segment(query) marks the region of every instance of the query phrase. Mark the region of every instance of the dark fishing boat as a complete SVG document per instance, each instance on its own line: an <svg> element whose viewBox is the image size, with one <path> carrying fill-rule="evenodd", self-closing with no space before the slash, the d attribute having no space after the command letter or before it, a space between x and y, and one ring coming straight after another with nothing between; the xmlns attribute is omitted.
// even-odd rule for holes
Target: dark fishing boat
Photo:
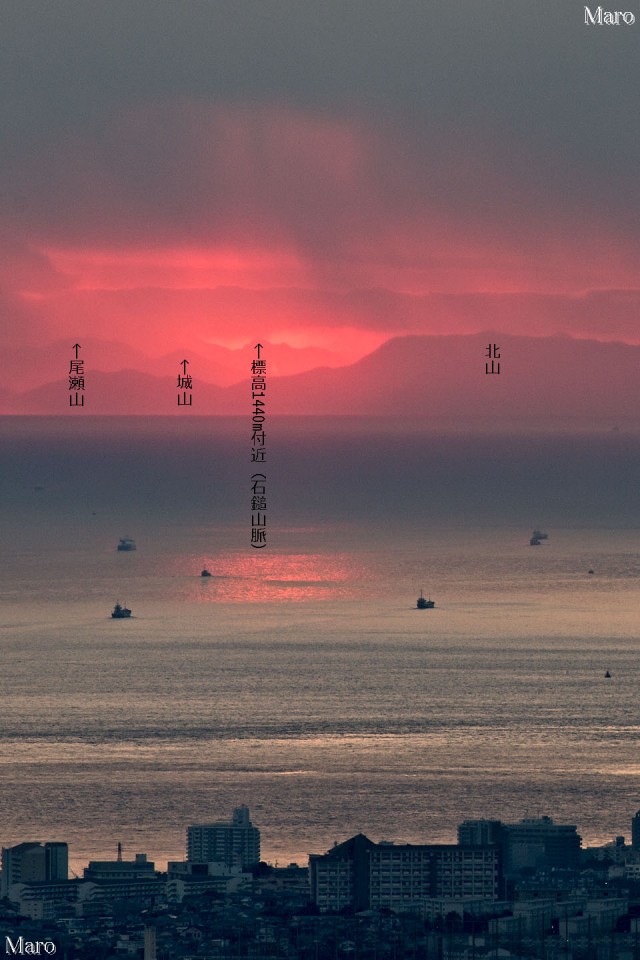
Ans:
<svg viewBox="0 0 640 960"><path fill-rule="evenodd" d="M128 552L137 550L135 542L132 538L128 537L124 537L120 539L116 549L120 552Z"/></svg>
<svg viewBox="0 0 640 960"><path fill-rule="evenodd" d="M435 606L435 602L429 598L424 598L422 589L419 597L417 600L417 609L433 609Z"/></svg>
<svg viewBox="0 0 640 960"><path fill-rule="evenodd" d="M116 603L113 611L111 617L115 619L119 619L130 618L132 611L127 607L122 605L118 602Z"/></svg>

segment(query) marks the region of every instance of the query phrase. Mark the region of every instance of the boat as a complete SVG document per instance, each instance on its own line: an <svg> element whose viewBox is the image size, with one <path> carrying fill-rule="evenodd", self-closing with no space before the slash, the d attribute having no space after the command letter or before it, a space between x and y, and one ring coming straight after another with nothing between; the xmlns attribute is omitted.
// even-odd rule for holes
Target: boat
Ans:
<svg viewBox="0 0 640 960"><path fill-rule="evenodd" d="M610 679L611 677L611 673L607 670L605 673L604 677L607 679Z"/></svg>
<svg viewBox="0 0 640 960"><path fill-rule="evenodd" d="M595 571L594 570L590 568L588 571L589 576L590 575L593 575Z"/></svg>
<svg viewBox="0 0 640 960"><path fill-rule="evenodd" d="M535 546L540 545L540 539L534 536L532 536L529 542L531 546Z"/></svg>
<svg viewBox="0 0 640 960"><path fill-rule="evenodd" d="M532 534L532 538L539 540L545 540L549 538L549 535L537 529L535 529Z"/></svg>
<svg viewBox="0 0 640 960"><path fill-rule="evenodd" d="M433 609L435 606L435 601L431 600L430 598L426 599L423 595L423 591L421 590L419 598L417 600L417 609Z"/></svg>
<svg viewBox="0 0 640 960"><path fill-rule="evenodd" d="M212 575L205 567L201 572L200 576L204 578L211 577Z"/></svg>
<svg viewBox="0 0 640 960"><path fill-rule="evenodd" d="M118 551L123 552L135 551L137 549L135 542L132 538L128 537L120 538L117 548Z"/></svg>
<svg viewBox="0 0 640 960"><path fill-rule="evenodd" d="M132 612L128 607L124 606L117 602L111 615L111 617L115 619L119 619L130 618Z"/></svg>

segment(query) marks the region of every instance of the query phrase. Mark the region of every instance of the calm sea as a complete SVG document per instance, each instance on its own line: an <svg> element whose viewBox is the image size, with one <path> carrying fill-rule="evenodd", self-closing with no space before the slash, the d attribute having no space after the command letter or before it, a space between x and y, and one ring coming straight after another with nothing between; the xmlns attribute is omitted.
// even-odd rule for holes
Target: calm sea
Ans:
<svg viewBox="0 0 640 960"><path fill-rule="evenodd" d="M639 685L640 532L637 512L638 438L621 434L544 436L439 434L378 421L274 421L268 436L266 550L251 549L251 472L246 426L240 418L175 420L14 418L2 421L0 581L0 784L3 796L1 845L32 839L67 840L76 870L90 858L112 858L121 840L127 858L142 850L159 863L183 857L186 825L228 817L233 807L245 802L262 833L263 857L281 863L305 859L360 830L374 839L453 843L457 824L469 816L511 820L544 814L575 824L589 845L629 832L631 816L640 808ZM131 621L112 621L109 613L118 599L133 609ZM417 611L414 604L421 587L437 601L435 610ZM537 524L549 530L549 540L533 549L528 539ZM138 542L135 553L117 553L116 543L127 534Z"/></svg>

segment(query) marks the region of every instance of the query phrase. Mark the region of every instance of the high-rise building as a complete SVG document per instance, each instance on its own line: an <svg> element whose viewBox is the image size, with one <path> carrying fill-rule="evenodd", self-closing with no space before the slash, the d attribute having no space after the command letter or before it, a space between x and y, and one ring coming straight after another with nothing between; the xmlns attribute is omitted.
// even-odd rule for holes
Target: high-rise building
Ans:
<svg viewBox="0 0 640 960"><path fill-rule="evenodd" d="M245 806L234 809L231 822L217 822L206 824L192 825L187 828L187 860L200 863L219 862L232 866L236 865L248 867L260 861L260 830L251 823L249 809Z"/></svg>
<svg viewBox="0 0 640 960"><path fill-rule="evenodd" d="M524 819L515 824L507 824L492 820L468 820L458 826L458 840L460 844L474 845L490 843L498 844L502 853L504 873L509 876L523 869L548 870L562 868L579 869L580 860L581 838L574 825L556 824L548 815L538 818Z"/></svg>
<svg viewBox="0 0 640 960"><path fill-rule="evenodd" d="M346 907L352 907L357 911L369 909L370 883L369 853L376 845L363 834L359 834L335 846L324 855L310 855L309 862L311 893L311 900L322 909L340 910Z"/></svg>
<svg viewBox="0 0 640 960"><path fill-rule="evenodd" d="M46 853L48 879L55 880L67 880L69 875L68 858L68 844L65 842L49 842L44 844Z"/></svg>
<svg viewBox="0 0 640 960"><path fill-rule="evenodd" d="M13 847L2 848L2 867L0 879L0 896L5 897L11 885L15 883L37 882L53 880L68 880L68 847L67 843L34 841L19 844Z"/></svg>
<svg viewBox="0 0 640 960"><path fill-rule="evenodd" d="M458 843L462 845L475 846L479 846L502 843L504 834L504 826L500 820L466 820L458 826Z"/></svg>
<svg viewBox="0 0 640 960"><path fill-rule="evenodd" d="M632 842L631 844L633 853L640 854L640 811L638 811L632 819Z"/></svg>
<svg viewBox="0 0 640 960"><path fill-rule="evenodd" d="M505 857L505 871L510 874L525 868L548 870L553 869L579 869L580 862L581 839L575 825L556 824L550 817L544 816L539 818L523 819L519 823L504 825L506 840L504 853Z"/></svg>
<svg viewBox="0 0 640 960"><path fill-rule="evenodd" d="M335 847L326 854L310 856L311 899L323 910L339 910L347 906L359 910L384 907L395 910L407 908L433 898L473 898L477 900L497 900L501 887L501 858L498 846L425 845L374 843L361 834Z"/></svg>

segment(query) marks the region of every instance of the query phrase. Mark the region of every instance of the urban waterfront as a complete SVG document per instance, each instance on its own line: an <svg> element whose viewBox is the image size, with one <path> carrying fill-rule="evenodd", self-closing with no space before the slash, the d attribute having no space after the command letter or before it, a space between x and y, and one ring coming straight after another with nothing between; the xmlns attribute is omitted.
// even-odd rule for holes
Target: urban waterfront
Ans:
<svg viewBox="0 0 640 960"><path fill-rule="evenodd" d="M575 824L561 824L546 816L506 824L496 819L466 820L457 827L457 845L374 843L361 833L309 858L309 867L293 864L280 868L259 860L261 835L247 807L239 807L229 818L187 827L187 859L169 863L164 874L142 852L127 860L119 846L115 860L91 860L80 877L68 878L68 844L59 842L25 842L2 850L0 918L7 954L62 954L66 960L110 960L125 954L151 960L258 957L285 958L465 958L592 958L637 957L640 928L640 810L631 820L631 843L620 835L604 846L583 849Z"/></svg>

